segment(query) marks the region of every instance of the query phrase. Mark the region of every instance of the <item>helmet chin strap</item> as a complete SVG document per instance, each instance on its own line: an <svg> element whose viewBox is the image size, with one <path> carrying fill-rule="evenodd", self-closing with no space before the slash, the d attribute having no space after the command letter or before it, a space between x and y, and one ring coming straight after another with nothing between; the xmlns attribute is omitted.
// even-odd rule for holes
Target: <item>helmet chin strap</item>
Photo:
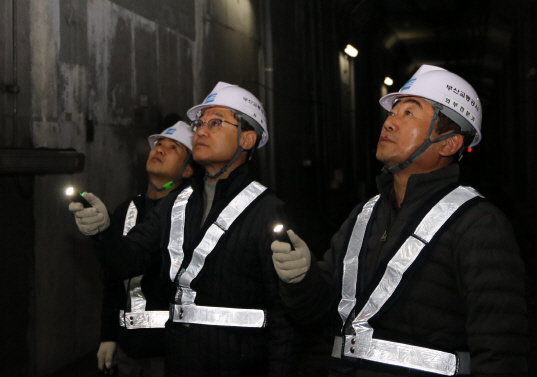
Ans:
<svg viewBox="0 0 537 377"><path fill-rule="evenodd" d="M429 140L435 127L435 123L438 117L438 115L443 108L441 104L431 101L427 101L434 107L434 114L430 123L428 132L427 137L423 144L404 161L391 167L385 166L382 168L382 172L395 174L401 171L406 168L411 164L418 158L433 144L449 138L456 134L455 132L450 133L439 137L433 140Z"/></svg>
<svg viewBox="0 0 537 377"><path fill-rule="evenodd" d="M173 188L175 184L183 178L182 174L190 158L191 152L186 148L188 152L187 151L187 155L184 160L179 173L177 177L165 184L161 187L156 186L149 178L149 183L152 188L159 192L162 192Z"/></svg>
<svg viewBox="0 0 537 377"><path fill-rule="evenodd" d="M233 156L223 168L212 174L209 174L207 171L205 174L205 179L214 179L219 177L226 172L231 165L238 159L240 155L244 150L244 148L240 145L241 131L242 116L238 113L238 120L237 143L237 148Z"/></svg>

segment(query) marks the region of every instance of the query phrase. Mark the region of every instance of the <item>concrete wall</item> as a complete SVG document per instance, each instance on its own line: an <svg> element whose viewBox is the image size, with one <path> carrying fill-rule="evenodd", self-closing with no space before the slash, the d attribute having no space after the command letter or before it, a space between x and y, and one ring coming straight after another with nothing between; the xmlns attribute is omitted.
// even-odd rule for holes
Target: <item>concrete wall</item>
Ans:
<svg viewBox="0 0 537 377"><path fill-rule="evenodd" d="M101 294L100 267L94 255L94 242L78 233L62 190L72 183L80 190L95 192L111 209L131 195L146 188L145 163L149 149L146 136L161 131L160 121L167 113L175 112L186 118L186 110L203 99L219 80L243 86L259 96L263 42L260 37L262 3L255 0L184 0L180 1L162 0L146 1L136 0L20 0L16 1L17 35L12 35L12 0L1 0L0 79L4 86L12 81L13 41L17 40L18 80L21 90L17 95L4 93L1 98L1 147L72 148L85 154L85 170L76 174L43 174L35 176L0 176L1 205L5 212L2 233L7 239L4 249L5 263L12 268L4 276L13 307L9 319L13 343L6 357L17 361L3 366L2 374L37 376L49 375L88 354L94 355L99 342L99 319ZM14 102L18 103L18 115L13 117Z"/></svg>
<svg viewBox="0 0 537 377"><path fill-rule="evenodd" d="M93 242L81 236L76 230L60 189L71 183L81 190L97 193L112 210L120 201L145 187L144 163L148 152L147 135L159 131L159 119L170 112L182 113L193 101L192 49L194 32L193 23L181 28L171 22L159 22L160 14L140 14L117 3L108 1L30 1L30 36L32 92L32 138L34 147L73 148L86 154L86 167L82 173L73 175L44 175L35 178L35 220L35 252L34 311L34 332L30 334L30 344L35 344L31 360L35 362L35 375L45 375L95 349L99 342L99 303L101 298L98 263L93 254ZM185 19L195 20L193 1L190 6L179 10L187 12ZM166 3L156 1L150 8L165 11ZM190 85L182 87L183 80Z"/></svg>
<svg viewBox="0 0 537 377"><path fill-rule="evenodd" d="M346 41L337 36L333 2L322 0L0 0L0 89L17 82L20 92L15 94L0 90L0 147L72 148L85 154L85 168L80 174L0 175L0 233L2 240L4 302L8 305L4 339L9 340L1 375L46 376L63 369L71 376L70 364L86 356L94 369L94 354L98 346L101 285L93 241L79 234L61 190L68 184L98 194L111 210L124 199L146 188L145 163L148 151L147 135L160 131L162 117L174 111L186 118L186 110L202 100L219 80L241 85L259 96L268 114L270 142L254 156L251 175L274 190L289 206L296 220L296 230L318 256L327 248L329 238L355 204L375 191L374 178L380 167L373 156L384 114L378 104L386 69L395 67L399 57L387 55L379 38L367 28L359 30L361 54L354 61L341 54ZM495 187L485 194L508 209L521 189L529 199L537 184L534 172L537 158L533 148L536 86L535 62L536 6L532 5L520 15L511 57L502 72L500 93L489 118L487 140L502 140L507 146L498 152L497 145L483 146L480 156L469 156L463 171L479 187ZM535 223L535 206L526 199L512 218L519 218L517 229L527 246ZM314 348L304 351L312 357L307 363L312 373L323 366L314 364L329 351ZM500 189L490 180L499 169L505 182ZM523 248L530 267L536 264L530 247ZM534 299L530 309L536 312Z"/></svg>
<svg viewBox="0 0 537 377"><path fill-rule="evenodd" d="M85 155L85 169L77 174L0 175L0 204L6 214L0 223L6 235L4 262L10 267L3 277L15 309L10 312L10 332L15 340L7 357L18 361L7 365L6 373L28 376L43 376L70 370L72 363L85 357L94 368L94 355L99 343L99 318L101 294L100 267L94 255L94 242L78 233L62 190L68 185L97 194L112 211L118 203L146 188L145 163L148 151L147 135L161 131L161 118L173 111L186 118L186 110L203 99L219 80L243 86L261 98L268 115L270 136L269 144L257 152L251 164L252 175L278 193L288 203L296 221L296 228L317 255L323 252L341 217L364 195L364 190L352 191L353 180L366 181L367 173L358 161L364 143L354 128L351 61L341 54L341 47L335 36L335 21L331 6L324 1L244 0L91 0L16 0L16 36L12 36L12 0L0 0L0 18L3 22L0 41L0 79L4 85L13 82L13 37L17 42L19 94L2 93L0 97L0 147L72 148ZM12 116L16 104L17 116Z"/></svg>

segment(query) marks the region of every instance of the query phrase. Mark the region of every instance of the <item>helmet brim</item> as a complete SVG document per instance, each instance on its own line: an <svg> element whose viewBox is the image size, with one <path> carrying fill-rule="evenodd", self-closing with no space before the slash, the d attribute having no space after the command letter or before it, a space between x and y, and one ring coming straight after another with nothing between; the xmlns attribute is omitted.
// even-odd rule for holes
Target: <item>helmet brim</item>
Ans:
<svg viewBox="0 0 537 377"><path fill-rule="evenodd" d="M406 94L402 94L398 92L394 92L396 93L390 93L382 97L379 101L380 105L385 109L388 111L391 111L393 107L394 103L398 98L406 97L410 96Z"/></svg>
<svg viewBox="0 0 537 377"><path fill-rule="evenodd" d="M211 107L218 106L216 105L201 104L193 107L188 110L187 113L188 118L193 121L197 119L197 115L201 109L202 110Z"/></svg>

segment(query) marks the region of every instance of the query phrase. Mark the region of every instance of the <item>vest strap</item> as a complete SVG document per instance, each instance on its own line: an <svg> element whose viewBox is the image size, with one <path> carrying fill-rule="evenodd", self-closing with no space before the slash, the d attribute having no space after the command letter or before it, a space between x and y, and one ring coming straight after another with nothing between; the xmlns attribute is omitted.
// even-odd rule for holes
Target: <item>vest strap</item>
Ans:
<svg viewBox="0 0 537 377"><path fill-rule="evenodd" d="M246 309L219 307L214 307L191 305L173 305L172 309L173 313L172 318L173 322L189 324L198 324L220 326L244 327L257 328L261 328L265 326L266 320L265 311L258 309Z"/></svg>
<svg viewBox="0 0 537 377"><path fill-rule="evenodd" d="M133 312L125 312L122 310L120 310L119 315L119 325L128 329L153 328L164 328L166 322L169 318L169 311L155 311Z"/></svg>
<svg viewBox="0 0 537 377"><path fill-rule="evenodd" d="M171 219L170 234L168 248L170 259L170 280L174 281L182 263L184 256L183 250L185 215L185 209L188 202L189 198L193 191L192 187L190 186L182 191L177 197L172 208Z"/></svg>
<svg viewBox="0 0 537 377"><path fill-rule="evenodd" d="M349 314L356 304L356 291L360 251L362 247L366 229L372 214L374 208L381 195L376 195L367 202L363 207L361 212L357 217L349 242L343 263L342 288L341 292L342 298L338 306L338 311L344 325Z"/></svg>
<svg viewBox="0 0 537 377"><path fill-rule="evenodd" d="M142 275L139 276L124 280L125 287L128 292L130 307L126 307L132 311L132 312L141 313L145 311L146 299L141 288L141 283ZM133 199L129 205L126 215L124 224L123 233L124 236L128 234L129 232L136 224L138 214L138 210Z"/></svg>
<svg viewBox="0 0 537 377"><path fill-rule="evenodd" d="M344 345L342 337L335 337L333 346L332 357L341 358L341 350L345 348L345 353L349 353L356 357L367 360L429 372L447 376L466 375L470 373L470 358L468 352L458 352L454 354L422 347L419 347L406 344L377 339L373 339L366 334L365 336L345 336Z"/></svg>
<svg viewBox="0 0 537 377"><path fill-rule="evenodd" d="M411 345L373 338L374 329L368 321L379 312L392 296L399 286L404 275L425 247L453 214L468 201L480 195L477 191L470 187L458 186L433 206L421 221L414 231L405 241L389 262L382 278L362 308L353 308L358 312L351 325L352 335L347 335L334 346L333 353L353 359L362 359L450 376L458 374L459 368L459 358L454 354ZM340 302L340 314L345 320L353 309L348 306L355 299L357 278L357 268L360 251L364 242L363 234L371 217L370 211L376 200L372 198L365 206L358 218L351 237L344 261L342 298ZM464 357L467 362L469 369L469 357ZM344 323L344 331L347 331Z"/></svg>
<svg viewBox="0 0 537 377"><path fill-rule="evenodd" d="M215 222L208 229L202 240L194 250L191 261L186 269L181 269L178 274L177 279L178 284L176 296L176 302L185 305L193 304L197 293L191 287L191 283L198 275L202 269L208 255L213 251L220 239L245 209L260 195L266 190L266 187L254 181L241 191L222 211ZM184 218L184 209L182 216ZM184 227L184 219L182 226Z"/></svg>
<svg viewBox="0 0 537 377"><path fill-rule="evenodd" d="M127 235L130 230L136 225L136 222L138 211L134 201L131 201L128 208L126 215L123 232L123 235Z"/></svg>

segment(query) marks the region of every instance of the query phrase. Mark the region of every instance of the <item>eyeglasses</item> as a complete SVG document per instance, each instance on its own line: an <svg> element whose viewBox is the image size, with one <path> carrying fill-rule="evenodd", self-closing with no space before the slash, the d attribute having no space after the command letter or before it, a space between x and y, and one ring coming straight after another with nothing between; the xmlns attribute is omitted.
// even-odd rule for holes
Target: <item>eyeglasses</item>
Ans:
<svg viewBox="0 0 537 377"><path fill-rule="evenodd" d="M224 122L238 127L238 124L234 124L228 121L220 119L211 119L207 121L203 121L199 119L198 119L191 122L191 127L194 133L203 128L204 124L207 124L207 128L210 133L216 133L222 126Z"/></svg>

